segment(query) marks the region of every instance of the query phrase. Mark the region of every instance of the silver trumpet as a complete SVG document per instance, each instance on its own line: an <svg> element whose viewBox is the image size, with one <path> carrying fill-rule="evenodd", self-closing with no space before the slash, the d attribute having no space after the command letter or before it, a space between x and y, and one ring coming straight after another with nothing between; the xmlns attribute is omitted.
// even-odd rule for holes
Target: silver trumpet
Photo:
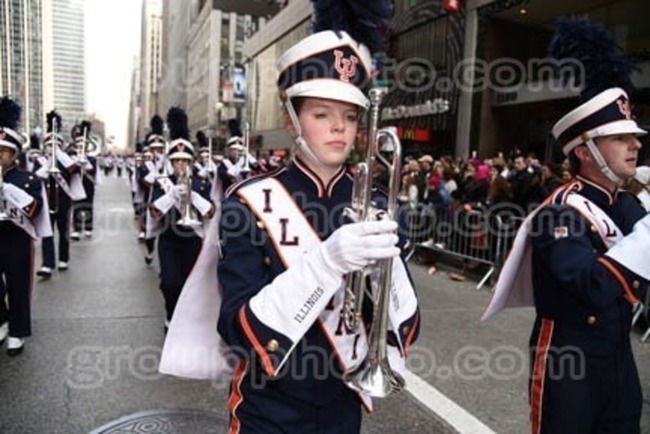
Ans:
<svg viewBox="0 0 650 434"><path fill-rule="evenodd" d="M244 124L243 138L244 146L244 163L241 172L245 175L251 172L249 150L250 152L250 125L247 121Z"/></svg>
<svg viewBox="0 0 650 434"><path fill-rule="evenodd" d="M378 129L380 103L387 91L385 88L372 88L369 94L371 105L369 131L366 161L357 165L355 174L353 195L351 208L346 209L346 214L355 221L369 221L387 218L395 220L398 206L397 198L399 194L402 150L400 141L393 129ZM373 321L371 325L368 341L368 354L361 364L345 374L346 383L352 388L373 397L385 397L402 389L406 381L390 367L387 351L387 336L389 321L388 313L390 296L392 285L392 258L378 261L379 278L374 287ZM346 326L352 331L356 331L360 326L365 291L364 284L367 272L359 271L347 276L346 294L342 316ZM390 179L387 208L385 211L374 208L371 199L373 175L377 159L389 169ZM379 151L378 144L381 139L391 140L394 144L394 151L392 161L388 161Z"/></svg>
<svg viewBox="0 0 650 434"><path fill-rule="evenodd" d="M7 214L5 206L4 189L3 167L0 164L0 221L4 221L9 220L9 215Z"/></svg>
<svg viewBox="0 0 650 434"><path fill-rule="evenodd" d="M56 149L58 145L58 131L54 130L52 134L50 141L50 152L49 159L50 167L48 170L48 174L54 174L61 173L57 166Z"/></svg>
<svg viewBox="0 0 650 434"><path fill-rule="evenodd" d="M183 185L187 186L186 193L181 198L181 218L176 223L181 226L190 227L197 227L202 225L202 222L194 218L191 211L192 205L191 199L192 189L191 177L189 175L187 170L183 170L179 176L178 181L179 185Z"/></svg>

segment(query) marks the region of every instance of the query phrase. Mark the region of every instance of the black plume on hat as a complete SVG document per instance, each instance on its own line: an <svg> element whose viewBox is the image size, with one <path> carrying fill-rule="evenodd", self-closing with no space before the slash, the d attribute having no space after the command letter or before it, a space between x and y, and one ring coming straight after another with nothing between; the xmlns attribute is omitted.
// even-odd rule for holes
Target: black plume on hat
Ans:
<svg viewBox="0 0 650 434"><path fill-rule="evenodd" d="M40 149L39 139L37 135L33 134L30 137L30 149Z"/></svg>
<svg viewBox="0 0 650 434"><path fill-rule="evenodd" d="M209 146L209 142L207 137L204 132L200 130L196 133L196 137L197 143L200 148L207 147Z"/></svg>
<svg viewBox="0 0 650 434"><path fill-rule="evenodd" d="M240 137L243 135L241 130L239 121L236 119L230 119L227 124L228 126L229 132L231 137L235 136L239 136Z"/></svg>
<svg viewBox="0 0 650 434"><path fill-rule="evenodd" d="M633 65L605 28L600 24L591 22L585 17L560 17L555 24L555 32L547 49L550 56L558 60L568 60L573 59L581 62L581 71L576 70L576 77L580 77L584 73L584 89L581 94L581 102L587 101L604 90L614 87L622 88L630 95L635 91L630 76L634 69Z"/></svg>
<svg viewBox="0 0 650 434"><path fill-rule="evenodd" d="M162 118L157 114L151 118L150 125L151 131L149 131L153 134L162 135L164 131L164 122Z"/></svg>
<svg viewBox="0 0 650 434"><path fill-rule="evenodd" d="M81 127L81 132L83 135L84 129L87 135L90 134L91 129L92 125L90 121L85 120L83 121L82 121L80 125Z"/></svg>
<svg viewBox="0 0 650 434"><path fill-rule="evenodd" d="M385 34L394 9L391 0L375 0L371 1L353 0L312 0L314 9L313 33L326 30L345 31L355 40L366 45L372 53L383 50L385 43Z"/></svg>
<svg viewBox="0 0 650 434"><path fill-rule="evenodd" d="M0 127L5 127L16 131L20 120L21 111L21 107L14 101L8 97L4 96L0 101Z"/></svg>
<svg viewBox="0 0 650 434"><path fill-rule="evenodd" d="M61 116L54 110L53 110L48 113L47 114L46 119L47 117L47 132L52 132L54 131L53 127L55 122L56 122L56 129L59 133L60 132L62 124Z"/></svg>
<svg viewBox="0 0 650 434"><path fill-rule="evenodd" d="M185 139L189 141L190 139L190 134L187 123L188 121L187 116L184 110L179 107L173 107L168 110L167 116L167 122L169 130L170 139L173 140L181 138Z"/></svg>

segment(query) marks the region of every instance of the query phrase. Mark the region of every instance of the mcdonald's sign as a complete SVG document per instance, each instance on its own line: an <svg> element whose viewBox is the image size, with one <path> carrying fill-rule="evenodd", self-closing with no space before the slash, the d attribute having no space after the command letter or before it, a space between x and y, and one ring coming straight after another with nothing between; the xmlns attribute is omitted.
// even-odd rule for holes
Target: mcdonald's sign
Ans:
<svg viewBox="0 0 650 434"><path fill-rule="evenodd" d="M398 138L405 140L409 140L417 142L427 142L427 143L431 141L431 134L429 129L398 128Z"/></svg>

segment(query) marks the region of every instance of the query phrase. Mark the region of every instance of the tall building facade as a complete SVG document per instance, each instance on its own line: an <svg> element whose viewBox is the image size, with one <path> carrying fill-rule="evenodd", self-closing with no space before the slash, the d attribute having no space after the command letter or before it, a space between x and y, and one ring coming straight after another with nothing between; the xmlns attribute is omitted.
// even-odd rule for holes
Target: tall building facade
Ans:
<svg viewBox="0 0 650 434"><path fill-rule="evenodd" d="M21 122L25 131L31 133L42 126L43 110L43 15L41 0L5 0L0 2L0 79L0 95L7 95L17 100L21 105L23 110Z"/></svg>
<svg viewBox="0 0 650 434"><path fill-rule="evenodd" d="M45 91L44 100L44 111L56 109L62 117L64 135L69 135L71 127L86 118L86 100L85 39L85 2L81 0L43 0L44 16L44 87Z"/></svg>
<svg viewBox="0 0 650 434"><path fill-rule="evenodd" d="M268 19L279 11L278 3L248 2L237 2L221 0L204 1L193 1L192 19L187 40L187 110L191 131L206 130L220 140L216 142L223 144L223 140L228 134L225 121L229 119L237 119L243 122L252 116L246 102L248 84L250 79L250 59L244 56L243 51L244 42L259 29L263 27Z"/></svg>
<svg viewBox="0 0 650 434"><path fill-rule="evenodd" d="M188 59L187 38L190 26L191 13L194 7L193 2L182 0L165 0L163 4L163 29L162 42L163 46L162 57L162 75L159 87L160 91L159 105L162 113L172 106L179 106L186 109L187 105L187 79Z"/></svg>
<svg viewBox="0 0 650 434"><path fill-rule="evenodd" d="M139 97L140 109L140 116L138 122L138 135L142 138L146 133L150 118L164 109L160 105L160 96L159 87L162 69L162 0L143 0L141 51L140 60L140 93Z"/></svg>

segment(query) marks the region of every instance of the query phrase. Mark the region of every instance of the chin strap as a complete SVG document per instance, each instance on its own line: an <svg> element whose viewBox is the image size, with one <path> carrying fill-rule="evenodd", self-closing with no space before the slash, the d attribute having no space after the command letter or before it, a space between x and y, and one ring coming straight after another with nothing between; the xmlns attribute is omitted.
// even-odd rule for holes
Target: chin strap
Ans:
<svg viewBox="0 0 650 434"><path fill-rule="evenodd" d="M615 183L620 186L624 181L614 173L608 166L605 160L600 152L597 148L597 146L591 137L585 136L582 138L596 161L602 173L611 181Z"/></svg>
<svg viewBox="0 0 650 434"><path fill-rule="evenodd" d="M300 150L315 163L323 168L325 166L307 145L302 135L301 127L296 113L291 101L288 97L284 104L288 114L294 127L296 133L296 137L294 139L295 145L292 151L292 157L299 150Z"/></svg>

